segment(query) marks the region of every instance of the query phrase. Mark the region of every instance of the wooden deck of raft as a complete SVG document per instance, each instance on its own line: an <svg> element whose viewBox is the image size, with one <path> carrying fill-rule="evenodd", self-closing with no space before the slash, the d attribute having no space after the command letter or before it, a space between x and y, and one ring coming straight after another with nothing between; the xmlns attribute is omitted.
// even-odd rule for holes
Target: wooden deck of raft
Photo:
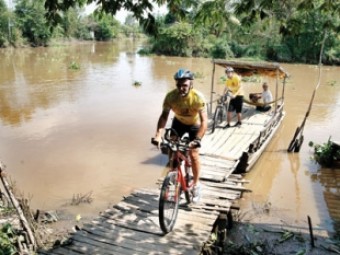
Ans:
<svg viewBox="0 0 340 255"><path fill-rule="evenodd" d="M138 189L117 204L100 215L90 223L86 224L78 231L71 236L71 244L63 247L58 247L49 251L40 251L39 254L71 255L80 254L117 254L121 255L142 254L199 254L204 242L209 240L214 223L220 214L229 212L234 201L241 197L243 191L247 191L243 186L244 181L241 176L233 173L243 151L247 150L251 142L257 139L267 123L271 118L271 114L255 113L253 108L245 108L243 115L243 125L239 127L225 129L217 128L213 134L207 134L202 142L201 159L202 166L201 173L201 181L203 186L200 204L192 204L188 207L181 207L174 230L165 236L161 232L158 221L158 207L159 189Z"/></svg>

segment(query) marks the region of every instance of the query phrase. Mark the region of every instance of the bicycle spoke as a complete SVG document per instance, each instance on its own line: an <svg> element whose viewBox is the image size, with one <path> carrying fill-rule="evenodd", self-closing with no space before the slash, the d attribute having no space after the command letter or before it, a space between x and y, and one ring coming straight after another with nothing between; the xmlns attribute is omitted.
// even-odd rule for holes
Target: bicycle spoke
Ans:
<svg viewBox="0 0 340 255"><path fill-rule="evenodd" d="M163 232L167 233L171 231L176 221L178 212L178 207L180 196L180 184L177 180L177 172L170 172L164 180L162 187L161 192L159 203L159 220L160 226Z"/></svg>

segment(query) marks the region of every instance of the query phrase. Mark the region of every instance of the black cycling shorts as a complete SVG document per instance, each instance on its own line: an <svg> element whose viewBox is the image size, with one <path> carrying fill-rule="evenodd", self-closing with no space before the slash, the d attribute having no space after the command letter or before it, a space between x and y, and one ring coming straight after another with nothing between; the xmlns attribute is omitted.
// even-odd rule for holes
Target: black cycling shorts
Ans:
<svg viewBox="0 0 340 255"><path fill-rule="evenodd" d="M237 111L236 112L236 113L240 113L242 112L243 100L243 96L236 96L235 98L230 100L228 111L229 112Z"/></svg>
<svg viewBox="0 0 340 255"><path fill-rule="evenodd" d="M193 141L196 137L200 126L198 125L186 125L181 122L175 118L174 118L171 126L178 134L181 138L185 133L188 133L189 135L190 141Z"/></svg>

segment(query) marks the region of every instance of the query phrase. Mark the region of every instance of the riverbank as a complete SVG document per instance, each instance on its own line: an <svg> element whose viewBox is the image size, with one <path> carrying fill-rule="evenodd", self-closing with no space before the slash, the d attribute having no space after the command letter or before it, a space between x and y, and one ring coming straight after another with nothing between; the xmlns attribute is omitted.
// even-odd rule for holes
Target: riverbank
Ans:
<svg viewBox="0 0 340 255"><path fill-rule="evenodd" d="M309 228L308 221L299 222L295 221L291 223L289 219L280 216L280 212L273 211L267 203L260 206L255 204L252 208L240 210L235 217L234 226L228 233L227 241L225 247L225 254L231 255L265 254L273 254L277 255L296 254L303 255L340 254L340 238L335 235L335 233L331 233L312 225L313 240L311 237L311 232Z"/></svg>
<svg viewBox="0 0 340 255"><path fill-rule="evenodd" d="M223 254L233 255L275 254L275 255L298 254L303 255L340 254L340 239L333 234L314 226L313 227L314 244L313 245L307 221L290 223L288 219L282 218L268 207L268 204L261 207L253 208L253 210L242 209L236 214L234 214L234 221L233 228L228 231ZM50 248L60 245L67 245L70 241L70 237L72 233L82 228L82 226L93 219L89 219L76 221L72 219L64 219L54 223L46 225L45 229L50 229L48 236L46 231L44 249Z"/></svg>
<svg viewBox="0 0 340 255"><path fill-rule="evenodd" d="M295 254L306 254L310 255L329 254L340 254L340 238L333 233L331 233L312 225L313 240L311 237L311 232L309 228L307 220L302 222L292 222L287 218L281 216L280 213L272 209L269 204L265 204L259 205L254 203L252 208L241 207L240 211L234 212L234 219L233 228L228 231L223 254L233 255L276 254L274 255ZM61 245L66 245L71 242L71 237L72 233L81 229L84 224L91 222L95 218L76 218L59 210L58 212L41 212L42 216L38 223L34 223L34 232L39 249L48 250ZM1 224L3 227L6 223L10 223L18 229L18 222L14 223L15 213L3 217ZM214 254L222 254L220 253L211 253Z"/></svg>

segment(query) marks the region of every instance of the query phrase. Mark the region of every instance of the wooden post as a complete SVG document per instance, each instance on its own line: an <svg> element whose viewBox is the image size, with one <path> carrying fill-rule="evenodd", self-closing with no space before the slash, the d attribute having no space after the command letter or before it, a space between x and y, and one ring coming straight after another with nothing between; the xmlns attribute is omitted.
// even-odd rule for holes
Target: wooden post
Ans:
<svg viewBox="0 0 340 255"><path fill-rule="evenodd" d="M210 93L211 91L210 98L210 106L208 110L208 116L211 116L212 114L212 110L213 104L212 106L213 100L214 89L214 85L215 69L215 64L214 60L212 61L213 63L212 77L211 84L211 89Z"/></svg>
<svg viewBox="0 0 340 255"><path fill-rule="evenodd" d="M2 162L0 160L0 177L5 190L12 203L16 210L19 217L21 223L25 231L27 232L30 244L31 244L34 251L36 250L36 242L32 231L26 218L25 217L23 212L18 201L15 197L11 190L9 183L8 183L4 174L4 166Z"/></svg>
<svg viewBox="0 0 340 255"><path fill-rule="evenodd" d="M314 242L314 238L312 224L310 216L306 216L308 217L308 222L310 235L311 241L311 245L314 249L315 245Z"/></svg>

